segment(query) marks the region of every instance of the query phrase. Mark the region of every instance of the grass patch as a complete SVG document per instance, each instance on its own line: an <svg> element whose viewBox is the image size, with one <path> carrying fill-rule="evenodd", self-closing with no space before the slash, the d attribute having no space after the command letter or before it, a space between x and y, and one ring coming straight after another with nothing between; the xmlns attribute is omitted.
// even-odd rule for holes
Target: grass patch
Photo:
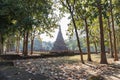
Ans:
<svg viewBox="0 0 120 80"><path fill-rule="evenodd" d="M68 63L77 63L81 61L80 56L81 55L76 55L74 56L66 56L62 58L64 62L65 61L68 61ZM99 64L100 62L100 54L91 54L91 58L93 62L94 63L95 63ZM107 56L107 60L109 64L113 64L114 62L114 58L112 58L111 59L110 54L105 55ZM89 55L86 54L82 56L84 57L83 58L85 62L89 62L87 60L87 56Z"/></svg>
<svg viewBox="0 0 120 80"><path fill-rule="evenodd" d="M97 64L100 60L100 55L98 54L91 54L91 59L92 57L93 62L97 62ZM68 57L68 60L73 61L80 61L80 55L74 55L76 56L72 56ZM84 61L87 61L87 54L85 55L83 55L83 57Z"/></svg>

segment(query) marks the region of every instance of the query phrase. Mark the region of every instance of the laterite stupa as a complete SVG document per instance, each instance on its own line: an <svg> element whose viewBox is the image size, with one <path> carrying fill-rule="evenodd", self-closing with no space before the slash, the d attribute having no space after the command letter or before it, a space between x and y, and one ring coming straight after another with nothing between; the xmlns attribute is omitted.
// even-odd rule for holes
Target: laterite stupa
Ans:
<svg viewBox="0 0 120 80"><path fill-rule="evenodd" d="M69 49L67 48L65 43L63 37L61 30L61 27L59 27L59 31L55 42L54 43L52 50L53 51L64 51Z"/></svg>

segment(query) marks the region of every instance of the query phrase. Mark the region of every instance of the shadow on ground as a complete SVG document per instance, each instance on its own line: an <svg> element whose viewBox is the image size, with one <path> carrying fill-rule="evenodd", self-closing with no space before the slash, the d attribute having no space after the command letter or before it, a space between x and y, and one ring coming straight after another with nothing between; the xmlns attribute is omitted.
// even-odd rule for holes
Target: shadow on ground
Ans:
<svg viewBox="0 0 120 80"><path fill-rule="evenodd" d="M0 67L0 80L48 80L46 79L48 78L43 75L39 74L35 74L35 75L31 73L29 73L21 69L15 68L17 67L9 66L4 66Z"/></svg>

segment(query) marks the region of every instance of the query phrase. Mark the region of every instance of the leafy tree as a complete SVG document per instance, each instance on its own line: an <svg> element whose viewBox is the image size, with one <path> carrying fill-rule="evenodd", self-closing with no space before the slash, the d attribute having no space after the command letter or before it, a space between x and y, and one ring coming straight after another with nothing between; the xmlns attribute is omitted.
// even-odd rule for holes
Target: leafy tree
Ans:
<svg viewBox="0 0 120 80"><path fill-rule="evenodd" d="M77 1L76 10L77 18L79 18L79 17L83 20L85 25L83 26L85 26L86 38L87 49L88 57L88 61L93 61L91 60L90 47L89 34L89 30L88 25L89 27L88 20L88 19L90 15L90 8L88 7L89 5L89 1L84 0L80 1L81 0ZM79 22L80 22L80 21L79 20Z"/></svg>
<svg viewBox="0 0 120 80"><path fill-rule="evenodd" d="M112 0L110 0L110 10L111 14L112 26L113 38L114 51L115 56L113 57L115 57L114 60L117 61L118 61L118 58L116 46L116 37L114 25L114 18L113 13L112 9L113 11Z"/></svg>
<svg viewBox="0 0 120 80"><path fill-rule="evenodd" d="M120 7L119 9L120 5L120 1L118 0L116 0L111 2L113 4L111 5L113 10L114 7L114 11L112 10L114 14L114 18L115 16L114 20L115 20L117 25L120 27Z"/></svg>
<svg viewBox="0 0 120 80"><path fill-rule="evenodd" d="M77 42L78 47L80 52L81 62L84 63L82 52L82 50L80 46L80 42L77 30L77 28L74 16L75 9L76 1L74 0L64 0L66 1L61 0L60 1L65 8L67 9L70 14L74 28L76 34Z"/></svg>
<svg viewBox="0 0 120 80"><path fill-rule="evenodd" d="M113 48L112 37L112 33L110 23L110 19L108 17L108 26L109 34L110 42L109 40L110 44L110 49L111 57L113 58L114 57L113 52Z"/></svg>
<svg viewBox="0 0 120 80"><path fill-rule="evenodd" d="M41 1L33 0L31 1L27 0L25 1L21 1L22 4L19 4L22 6L24 13L20 19L17 19L20 21L16 24L21 24L19 25L21 30L22 30L23 34L23 39L24 37L23 42L23 54L26 56L28 53L28 47L27 49L28 43L28 39L30 31L32 30L34 26L38 27L40 26L44 32L46 27L47 30L53 27L54 26L50 24L53 22L55 22L53 17L49 17L52 16L49 14L52 14L52 7L51 9L52 4L51 1ZM19 16L21 16L20 14ZM54 24L55 26L55 23Z"/></svg>
<svg viewBox="0 0 120 80"><path fill-rule="evenodd" d="M106 54L105 53L105 49L104 38L104 34L103 30L104 32L103 28L103 24L102 15L102 11L101 0L97 0L97 6L99 14L99 23L100 27L99 25L100 29L100 35L101 41L100 39L101 49L101 59L100 63L103 64L107 64Z"/></svg>
<svg viewBox="0 0 120 80"><path fill-rule="evenodd" d="M4 48L4 43L6 39L7 37L8 39L8 36L13 34L14 30L13 27L14 29L14 21L13 23L14 19L14 15L13 11L15 10L14 6L15 8L16 0L14 3L13 0L1 0L0 3L0 25L1 23L0 30L0 53L3 53L3 48L4 50L3 46Z"/></svg>

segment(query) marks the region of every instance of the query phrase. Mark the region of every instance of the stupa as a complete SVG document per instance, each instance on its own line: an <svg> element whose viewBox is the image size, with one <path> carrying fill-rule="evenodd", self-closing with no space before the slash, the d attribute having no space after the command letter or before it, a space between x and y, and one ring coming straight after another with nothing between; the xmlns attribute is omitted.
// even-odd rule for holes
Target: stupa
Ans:
<svg viewBox="0 0 120 80"><path fill-rule="evenodd" d="M61 30L61 27L59 27L59 31L55 42L54 43L52 50L53 51L58 51L56 52L68 50L68 48L67 48L65 43L63 37Z"/></svg>

